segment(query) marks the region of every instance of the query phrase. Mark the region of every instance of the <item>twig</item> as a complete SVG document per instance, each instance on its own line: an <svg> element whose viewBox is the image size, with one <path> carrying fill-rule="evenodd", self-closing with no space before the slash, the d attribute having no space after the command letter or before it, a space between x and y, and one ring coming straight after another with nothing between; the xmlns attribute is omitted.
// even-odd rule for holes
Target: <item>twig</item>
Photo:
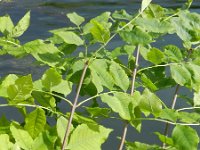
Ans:
<svg viewBox="0 0 200 150"><path fill-rule="evenodd" d="M138 67L139 53L140 47L138 44L136 54L136 58L135 67L132 74L132 80L131 87L131 91L130 95L132 96L134 94L135 82L137 71ZM119 149L117 150L122 150L124 145L126 136L129 123L128 121L125 121L125 123L122 136L120 146L119 144Z"/></svg>
<svg viewBox="0 0 200 150"><path fill-rule="evenodd" d="M180 86L181 85L177 84L176 88L173 99L171 109L174 109L175 107L175 106L177 99L178 93ZM165 126L164 135L167 136L168 136L169 127L169 123L167 122ZM163 148L167 147L166 146L166 143L163 143Z"/></svg>
<svg viewBox="0 0 200 150"><path fill-rule="evenodd" d="M67 125L63 141L62 146L62 150L64 150L66 145L67 141L70 131L70 129L72 122L75 111L79 96L80 91L85 77L86 71L88 67L88 63L90 62L86 61L84 67L81 77L78 87L76 95L74 101L70 115Z"/></svg>

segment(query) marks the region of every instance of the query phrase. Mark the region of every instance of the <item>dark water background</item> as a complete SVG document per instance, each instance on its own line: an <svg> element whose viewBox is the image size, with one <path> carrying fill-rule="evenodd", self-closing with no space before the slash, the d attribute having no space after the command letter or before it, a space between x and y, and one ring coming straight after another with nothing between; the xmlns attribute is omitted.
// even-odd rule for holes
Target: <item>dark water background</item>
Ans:
<svg viewBox="0 0 200 150"><path fill-rule="evenodd" d="M0 16L7 14L9 14L15 23L29 10L31 10L31 24L27 32L19 39L25 42L39 38L43 39L49 36L48 30L54 29L67 26L70 24L65 14L72 12L76 12L82 16L87 20L100 14L105 11L110 11L112 12L116 10L124 9L128 12L132 13L137 11L140 8L141 0L42 0L14 0L11 2L0 2ZM23 74L27 74L31 73L35 79L41 76L44 70L43 68L32 64L33 60L31 57L28 57L18 60L10 56L0 56L0 77L4 76L10 73ZM139 141L149 143L159 143L157 138L152 132L159 131L162 133L164 129L164 123L144 121L143 126L143 130L139 135L131 126L128 130L127 140L132 141ZM107 127L113 128L115 131L111 133L108 141L103 145L103 149L108 150L113 150L117 148L119 142L115 136L121 136L123 123L119 121L108 119L110 120L105 120L101 123ZM153 0L153 3L157 3L164 7L170 8L174 8L181 7L185 0ZM20 120L23 118L16 112L15 108L9 108L0 108L0 116L5 113L7 118L15 120ZM169 104L173 96L174 89L170 89L158 92L157 94ZM157 48L165 44L165 42L173 44L180 45L180 41L174 37L166 38L165 41L161 41L156 44ZM200 0L195 0L190 10L192 11L200 13ZM118 43L120 41L111 41L111 47ZM183 89L182 93L186 94L188 91ZM178 102L177 107L181 106ZM62 107L63 111L66 108ZM2 99L1 103L4 101Z"/></svg>

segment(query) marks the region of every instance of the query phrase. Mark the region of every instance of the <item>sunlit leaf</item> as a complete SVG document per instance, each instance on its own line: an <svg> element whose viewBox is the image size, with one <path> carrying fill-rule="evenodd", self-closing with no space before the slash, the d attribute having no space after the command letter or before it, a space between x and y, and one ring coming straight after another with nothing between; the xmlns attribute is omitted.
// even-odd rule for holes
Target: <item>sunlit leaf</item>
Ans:
<svg viewBox="0 0 200 150"><path fill-rule="evenodd" d="M71 13L68 13L67 16L70 20L71 22L78 26L79 26L86 20L81 16L79 15L75 12Z"/></svg>
<svg viewBox="0 0 200 150"><path fill-rule="evenodd" d="M142 44L144 45L150 43L152 40L151 36L145 32L143 31L139 28L135 27L133 30L129 31L122 31L121 30L120 35L124 41L130 44L136 45L138 44Z"/></svg>
<svg viewBox="0 0 200 150"><path fill-rule="evenodd" d="M101 148L101 144L103 144L108 137L108 136L112 130L113 129L108 129L102 126L94 124L90 124L86 125L87 124L82 124L76 127L76 128L71 135L69 143L67 147L68 148L71 150L100 150ZM80 140L77 140L78 139Z"/></svg>
<svg viewBox="0 0 200 150"><path fill-rule="evenodd" d="M98 42L105 43L109 40L110 36L110 32L108 27L105 26L107 25L101 24L98 22L94 20L90 22L94 25L93 26L90 30L91 34L93 35L94 39L98 41Z"/></svg>
<svg viewBox="0 0 200 150"><path fill-rule="evenodd" d="M172 138L166 136L161 134L162 133L156 132L155 133L158 137L160 141L169 145L173 145L173 142Z"/></svg>
<svg viewBox="0 0 200 150"><path fill-rule="evenodd" d="M7 93L10 100L8 101L13 104L19 103L29 99L30 97L31 99L31 93L33 89L33 85L31 75L26 75L28 76L24 76L19 78L15 81L15 84L9 86L7 90Z"/></svg>
<svg viewBox="0 0 200 150"><path fill-rule="evenodd" d="M147 59L151 62L155 64L159 64L163 62L164 55L163 52L156 48L152 48L147 54Z"/></svg>
<svg viewBox="0 0 200 150"><path fill-rule="evenodd" d="M59 136L61 143L63 141L65 132L66 130L67 125L68 121L67 119L62 116L61 116L57 119L56 130L57 128L58 138ZM73 125L71 125L70 129L70 133L73 129Z"/></svg>
<svg viewBox="0 0 200 150"><path fill-rule="evenodd" d="M14 144L11 142L10 143L9 136L8 134L0 134L0 142L1 140L0 145L0 149L3 150L11 150L12 149Z"/></svg>
<svg viewBox="0 0 200 150"><path fill-rule="evenodd" d="M89 66L89 67L91 71L92 81L95 85L100 93L102 89L102 85L110 89L112 89L114 84L114 82L113 78L109 72L108 71L108 66L105 60L101 59L97 59L93 61L92 61L90 65Z"/></svg>
<svg viewBox="0 0 200 150"><path fill-rule="evenodd" d="M127 90L129 87L129 79L127 75L120 65L119 64L114 62L115 61L111 61L111 64L109 70L110 68L110 72L114 79L115 85L119 86L123 91L127 91Z"/></svg>
<svg viewBox="0 0 200 150"><path fill-rule="evenodd" d="M176 121L178 118L178 113L174 110L166 108L164 110L163 108L159 116L160 118L170 120L168 121L176 122Z"/></svg>
<svg viewBox="0 0 200 150"><path fill-rule="evenodd" d="M140 104L139 102L139 107L141 110L145 115L149 115L151 113L156 116L158 116L162 110L162 104L160 99L155 94L151 92L147 89L145 89L142 94L141 97Z"/></svg>
<svg viewBox="0 0 200 150"><path fill-rule="evenodd" d="M28 11L24 16L17 24L13 29L12 32L11 36L12 34L12 37L18 37L22 35L27 29L29 27L30 21L30 11Z"/></svg>
<svg viewBox="0 0 200 150"><path fill-rule="evenodd" d="M120 117L124 119L125 120L131 120L134 116L134 109L138 104L140 100L140 94L139 92L135 92L133 96L128 95L130 94L123 93L117 92L119 93L114 93L113 96L109 95L102 95L101 97L102 101L108 105L112 110L120 115Z"/></svg>
<svg viewBox="0 0 200 150"><path fill-rule="evenodd" d="M129 150L149 150L153 149L154 150L158 150L159 146L155 145L150 145L145 143L137 142L132 143L128 142L126 144L126 149Z"/></svg>
<svg viewBox="0 0 200 150"><path fill-rule="evenodd" d="M78 46L83 45L84 41L76 34L74 32L68 31L66 32L54 32L56 33L53 33L57 35L64 40L64 42L66 42L68 44L73 44Z"/></svg>
<svg viewBox="0 0 200 150"><path fill-rule="evenodd" d="M33 141L32 137L30 136L28 132L23 129L22 129L18 127L20 125L16 125L12 124L10 127L11 132L17 144L22 148L26 150L27 150L31 149Z"/></svg>
<svg viewBox="0 0 200 150"><path fill-rule="evenodd" d="M14 29L14 25L9 15L5 15L5 16L0 17L0 22L1 26L0 27L0 32L4 33L6 35L10 33L11 32L12 32L13 27Z"/></svg>
<svg viewBox="0 0 200 150"><path fill-rule="evenodd" d="M183 85L188 84L191 80L191 75L187 68L186 69L185 64L181 63L182 64L174 64L170 66L171 74L172 77L178 84Z"/></svg>
<svg viewBox="0 0 200 150"><path fill-rule="evenodd" d="M110 112L111 114L111 109L107 108L93 107L85 107L88 112L90 113L91 117L109 117Z"/></svg>
<svg viewBox="0 0 200 150"><path fill-rule="evenodd" d="M9 75L5 77L0 86L0 96L4 97L8 97L7 90L10 85L13 85L18 78L15 74L9 74Z"/></svg>
<svg viewBox="0 0 200 150"><path fill-rule="evenodd" d="M164 51L165 49L164 54L165 54L167 58L166 59L173 62L179 62L183 60L183 57L180 49L174 45L168 45L164 47Z"/></svg>
<svg viewBox="0 0 200 150"><path fill-rule="evenodd" d="M177 149L186 150L190 149L191 150L196 150L198 146L199 140L199 138L197 132L192 128L188 126L186 126L176 125L176 126L173 131L172 134L172 140L173 138L174 145Z"/></svg>
<svg viewBox="0 0 200 150"><path fill-rule="evenodd" d="M46 118L45 113L43 109L38 108L36 109L27 115L25 119L25 124L24 128L28 131L32 138L35 139L39 134L40 133L42 132L46 123Z"/></svg>
<svg viewBox="0 0 200 150"><path fill-rule="evenodd" d="M47 150L54 149L55 142L57 138L56 132L52 130L55 130L53 129L55 128L49 130L51 131L48 131L48 130L41 133L37 137L34 141L33 143L32 150Z"/></svg>
<svg viewBox="0 0 200 150"><path fill-rule="evenodd" d="M151 2L153 0L142 0L141 11L142 12L146 9Z"/></svg>

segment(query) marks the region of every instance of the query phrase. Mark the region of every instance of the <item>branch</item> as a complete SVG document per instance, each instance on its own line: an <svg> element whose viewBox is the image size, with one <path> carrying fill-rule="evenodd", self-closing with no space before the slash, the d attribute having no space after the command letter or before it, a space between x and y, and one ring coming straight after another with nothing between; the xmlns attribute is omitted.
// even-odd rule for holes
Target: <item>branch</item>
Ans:
<svg viewBox="0 0 200 150"><path fill-rule="evenodd" d="M135 85L135 81L138 67L139 53L140 47L138 44L136 54L136 58L135 67L132 73L132 77L131 90L131 94L130 92L131 96L134 94ZM122 150L124 145L126 136L129 123L130 122L126 121L124 127L122 136L120 146L119 144L119 149L117 150Z"/></svg>
<svg viewBox="0 0 200 150"><path fill-rule="evenodd" d="M178 93L180 86L181 85L177 84L174 95L172 102L171 110L172 109L176 108L175 107L175 106L177 99ZM165 126L164 135L167 136L168 136L169 127L169 123L167 122ZM163 143L163 148L167 147L166 146L166 143Z"/></svg>
<svg viewBox="0 0 200 150"><path fill-rule="evenodd" d="M86 61L84 67L81 77L78 87L76 95L74 101L70 115L67 125L63 141L62 146L62 150L66 149L65 148L65 144L66 145L70 130L70 129L72 122L75 111L79 96L80 91L85 77L86 72L88 67L88 63L90 62Z"/></svg>

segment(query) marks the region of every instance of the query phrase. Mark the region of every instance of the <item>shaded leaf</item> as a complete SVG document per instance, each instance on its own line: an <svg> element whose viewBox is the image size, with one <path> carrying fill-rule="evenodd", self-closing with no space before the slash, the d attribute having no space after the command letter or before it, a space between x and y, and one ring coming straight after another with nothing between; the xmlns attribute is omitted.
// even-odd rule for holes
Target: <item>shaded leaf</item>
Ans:
<svg viewBox="0 0 200 150"><path fill-rule="evenodd" d="M172 136L172 140L173 138L174 145L177 149L186 150L190 149L191 150L196 150L198 146L199 140L199 139L198 135L194 129L188 126L187 126L175 125L177 126L173 129Z"/></svg>

